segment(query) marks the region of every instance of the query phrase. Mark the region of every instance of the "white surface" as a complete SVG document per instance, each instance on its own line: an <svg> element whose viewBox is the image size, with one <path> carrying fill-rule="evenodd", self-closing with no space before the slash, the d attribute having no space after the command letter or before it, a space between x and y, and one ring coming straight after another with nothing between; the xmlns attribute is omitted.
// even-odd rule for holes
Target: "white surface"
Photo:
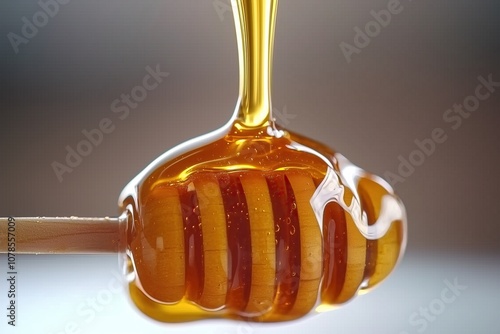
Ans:
<svg viewBox="0 0 500 334"><path fill-rule="evenodd" d="M0 333L39 333L43 334L76 333L196 333L213 334L302 333L396 333L498 333L497 322L500 304L500 293L498 287L500 272L500 262L495 255L431 254L423 255L408 255L390 278L375 290L358 298L337 310L309 317L299 321L276 324L259 324L219 320L202 321L180 324L163 324L148 319L135 309L124 290L116 291L117 286L118 261L117 256L32 256L18 257L18 304L16 327L8 326L5 314L0 319ZM439 302L442 292L447 286L445 281L453 282L456 278L465 289L450 303ZM0 285L0 309L5 310L7 289L6 280L2 279ZM432 320L426 320L421 314L421 308L434 307L438 314L431 315ZM0 258L0 268L4 268L1 275L6 275L6 259L3 254ZM93 298L97 301L96 312L89 305ZM453 294L447 292L444 297L452 300ZM439 310L440 304L445 309Z"/></svg>

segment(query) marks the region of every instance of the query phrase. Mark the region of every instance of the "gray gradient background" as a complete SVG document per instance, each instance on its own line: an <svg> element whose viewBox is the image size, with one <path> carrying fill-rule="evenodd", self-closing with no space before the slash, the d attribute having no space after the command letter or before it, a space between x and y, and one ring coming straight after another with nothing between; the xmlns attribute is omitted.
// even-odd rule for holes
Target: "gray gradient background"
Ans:
<svg viewBox="0 0 500 334"><path fill-rule="evenodd" d="M102 290L118 269L116 257L25 257L19 259L19 327L11 332L57 333L71 319L77 319L82 333L99 333L108 327L127 333L143 326L150 333L203 331L218 333L273 333L315 329L322 333L338 332L417 333L407 318L439 296L444 280L457 280L469 288L424 330L430 333L495 333L500 304L498 288L500 243L499 201L500 88L455 131L442 119L444 111L473 93L480 75L500 80L500 3L495 0L402 0L403 11L348 64L338 46L342 41L353 44L355 26L362 27L372 19L369 12L387 7L387 1L308 0L281 0L276 35L273 84L273 105L295 116L286 127L331 145L355 163L379 175L397 170L399 154L407 157L416 147L413 140L428 138L434 128L442 127L449 137L405 182L394 187L405 202L409 220L409 239L406 260L382 287L337 311L290 324L247 327L231 322L213 322L182 325L161 325L141 317L126 300L126 293L119 294L88 324L73 311L80 302ZM72 0L15 55L6 36L8 32L20 33L22 16L30 17L41 8L34 2L4 1L0 2L0 216L74 215L101 216L117 214L117 196L125 184L153 159L172 146L221 126L233 112L238 90L237 48L231 12L226 12L221 21L211 0L186 1ZM116 129L60 184L51 167L53 160L64 162L66 145L74 146L84 138L80 131L94 129L105 116L114 122ZM142 82L146 66L157 66L171 75L122 121L110 109L111 102ZM0 309L4 309L6 285L0 282ZM8 327L0 312L0 332Z"/></svg>

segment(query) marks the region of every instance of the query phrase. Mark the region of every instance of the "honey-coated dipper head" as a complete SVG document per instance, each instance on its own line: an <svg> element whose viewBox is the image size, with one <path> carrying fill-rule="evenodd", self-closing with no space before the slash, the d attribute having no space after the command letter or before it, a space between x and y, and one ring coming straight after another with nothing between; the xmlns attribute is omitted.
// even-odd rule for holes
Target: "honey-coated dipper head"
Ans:
<svg viewBox="0 0 500 334"><path fill-rule="evenodd" d="M128 230L128 252L133 280L130 284L132 299L143 312L157 319L165 321L182 321L210 317L226 317L268 321L290 320L303 316L313 310L321 311L348 301L361 290L370 288L382 281L392 270L401 256L405 243L405 215L403 206L386 182L356 167L339 154L314 141L282 130L253 136L239 137L237 127L231 127L227 134L218 138L219 133L180 154L175 150L156 161L128 186L122 195L122 207L129 210L133 217Z"/></svg>

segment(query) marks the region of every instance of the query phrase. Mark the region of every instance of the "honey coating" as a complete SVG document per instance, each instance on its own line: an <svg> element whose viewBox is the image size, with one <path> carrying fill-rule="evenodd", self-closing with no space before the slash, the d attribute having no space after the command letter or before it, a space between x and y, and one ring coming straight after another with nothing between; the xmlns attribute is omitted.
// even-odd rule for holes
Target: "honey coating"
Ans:
<svg viewBox="0 0 500 334"><path fill-rule="evenodd" d="M143 312L159 320L174 322L210 317L223 317L249 319L257 321L276 321L296 319L305 315L315 308L319 310L344 303L356 295L360 289L367 289L382 281L392 270L399 259L404 242L404 220L390 221L388 230L377 239L368 239L356 225L354 213L343 208L359 202L368 227L379 219L384 196L395 196L367 175L359 181L356 191L359 198L343 183L344 194L340 201L323 203L323 220L318 222L311 200L325 179L328 170L340 173L335 163L336 154L321 144L281 130L280 139L255 128L253 135L246 131L243 137L237 136L239 130L234 125L227 135L163 163L158 163L124 199L123 207L132 211L134 219L128 234L131 270L136 275L130 286L133 300ZM304 141L307 146L293 139Z"/></svg>
<svg viewBox="0 0 500 334"><path fill-rule="evenodd" d="M168 322L179 322L218 317L242 319L256 321L280 321L297 319L313 311L322 312L347 302L363 290L367 290L378 284L393 270L403 253L406 242L406 218L403 205L385 181L353 165L344 157L321 143L281 128L275 123L271 113L270 88L272 49L277 0L234 0L233 4L240 57L240 93L234 117L221 129L179 146L165 153L138 175L122 192L119 203L122 210L129 213L127 232L129 287L132 300L142 312L155 319Z"/></svg>

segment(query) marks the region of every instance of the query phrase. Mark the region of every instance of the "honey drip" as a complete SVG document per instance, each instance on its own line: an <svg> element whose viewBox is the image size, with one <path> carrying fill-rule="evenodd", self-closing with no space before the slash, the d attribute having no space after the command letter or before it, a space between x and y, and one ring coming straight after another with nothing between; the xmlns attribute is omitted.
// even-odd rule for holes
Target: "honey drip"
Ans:
<svg viewBox="0 0 500 334"><path fill-rule="evenodd" d="M131 215L127 229L129 285L132 299L142 312L160 321L177 322L214 317L238 318L259 321L279 321L297 319L314 310L323 311L341 304L383 280L393 269L402 255L406 241L406 221L404 207L385 181L358 168L342 156L322 144L279 127L273 120L270 95L272 53L278 0L237 0L233 2L240 59L240 94L234 116L221 129L170 150L151 164L126 187L120 197L120 207Z"/></svg>

